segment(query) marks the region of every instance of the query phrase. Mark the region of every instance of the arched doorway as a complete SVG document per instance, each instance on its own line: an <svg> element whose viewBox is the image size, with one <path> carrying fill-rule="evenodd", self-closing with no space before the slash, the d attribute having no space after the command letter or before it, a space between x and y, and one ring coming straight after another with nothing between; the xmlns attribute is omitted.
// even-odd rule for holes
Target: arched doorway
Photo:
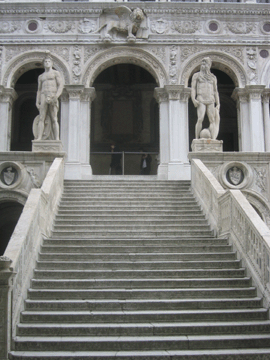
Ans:
<svg viewBox="0 0 270 360"><path fill-rule="evenodd" d="M12 123L11 148L12 151L31 151L32 147L31 141L33 140L32 126L34 118L38 115L38 110L36 107L36 97L38 82L38 77L44 70L41 68L37 68L28 71L23 74L17 81L15 85L15 90L18 96L17 100L14 102L13 109Z"/></svg>
<svg viewBox="0 0 270 360"><path fill-rule="evenodd" d="M0 202L0 255L3 255L8 243L17 223L23 209L23 205L19 203L12 201L2 201L4 202Z"/></svg>
<svg viewBox="0 0 270 360"><path fill-rule="evenodd" d="M154 97L154 88L158 86L153 76L147 71L141 67L133 64L117 64L106 69L97 76L93 84L96 91L96 98L93 103L91 109L91 166L94 175L106 175L109 173L110 161L111 159L109 154L100 155L101 152L109 152L111 142L117 146L119 151L124 151L124 171L125 175L135 175L139 174L140 168L141 154L130 154L142 151L147 152L152 152L152 163L150 175L157 174L157 164L155 154L159 153L159 112L158 105Z"/></svg>
<svg viewBox="0 0 270 360"><path fill-rule="evenodd" d="M217 78L218 89L220 100L220 127L219 132L217 140L223 140L223 151L239 151L238 136L237 113L236 104L232 99L231 96L235 87L235 85L233 81L227 74L220 70L211 67L211 71ZM191 143L195 136L195 127L197 120L197 112L190 98L189 103L189 137L190 151L191 149ZM203 129L209 126L208 120L206 115L204 122ZM192 75L189 80L189 88L191 84ZM198 72L197 68L194 72Z"/></svg>

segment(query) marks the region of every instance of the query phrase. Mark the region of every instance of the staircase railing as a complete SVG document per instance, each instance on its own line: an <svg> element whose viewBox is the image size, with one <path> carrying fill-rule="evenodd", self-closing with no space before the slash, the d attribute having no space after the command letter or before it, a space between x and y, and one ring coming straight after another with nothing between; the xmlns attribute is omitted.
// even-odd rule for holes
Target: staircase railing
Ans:
<svg viewBox="0 0 270 360"><path fill-rule="evenodd" d="M5 325L4 333L5 343L0 345L4 345L4 350L2 350L0 358L6 360L10 345L11 334L15 335L16 325L19 320L20 313L23 308L30 282L33 275L33 271L42 240L44 236L50 236L54 218L63 189L64 171L64 159L55 159L48 172L41 189L32 189L4 254L2 263L5 262L10 266L10 259L12 267L0 270L0 280L4 277L4 273L11 278L13 277L13 288L11 292L11 281L4 287L0 285L0 295L5 294L5 308L0 310L3 311L7 321Z"/></svg>
<svg viewBox="0 0 270 360"><path fill-rule="evenodd" d="M260 294L264 299L264 305L270 307L270 231L268 227L253 208L240 190L224 190L213 175L202 162L201 160L192 159L192 189L196 198L206 215L212 227L216 232L218 236L228 236L237 253L243 264L248 270Z"/></svg>

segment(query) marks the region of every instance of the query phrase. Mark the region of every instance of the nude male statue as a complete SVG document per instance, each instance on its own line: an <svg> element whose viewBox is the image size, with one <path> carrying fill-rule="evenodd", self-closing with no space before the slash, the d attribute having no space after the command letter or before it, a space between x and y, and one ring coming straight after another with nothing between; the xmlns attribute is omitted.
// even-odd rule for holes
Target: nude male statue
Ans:
<svg viewBox="0 0 270 360"><path fill-rule="evenodd" d="M42 140L50 138L50 133L51 131L54 140L59 140L59 126L57 116L58 111L59 107L58 99L61 94L63 90L63 82L59 72L53 69L52 70L53 63L51 58L48 54L43 61L45 71L38 78L38 88L36 100L36 105L39 111L39 116L34 120L33 129L35 140ZM46 126L46 122L49 120L51 126ZM51 130L49 132L48 128ZM48 131L43 131L46 129Z"/></svg>
<svg viewBox="0 0 270 360"><path fill-rule="evenodd" d="M217 79L210 71L211 66L212 62L210 58L206 57L202 61L200 69L200 72L195 73L192 78L191 91L191 98L194 105L197 109L197 117L198 115L197 123L195 129L195 133L196 139L199 139L205 114L206 113L208 117L210 125L208 130L209 130L211 137L214 141L217 137L219 130L220 115L219 117L220 103L219 96L217 88Z"/></svg>

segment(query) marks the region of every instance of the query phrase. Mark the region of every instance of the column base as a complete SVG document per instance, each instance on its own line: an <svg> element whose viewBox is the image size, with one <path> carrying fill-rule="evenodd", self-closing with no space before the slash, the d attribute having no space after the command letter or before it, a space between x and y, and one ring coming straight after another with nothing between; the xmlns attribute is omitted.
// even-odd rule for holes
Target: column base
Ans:
<svg viewBox="0 0 270 360"><path fill-rule="evenodd" d="M191 178L191 167L189 163L169 163L168 166L168 180L190 180Z"/></svg>
<svg viewBox="0 0 270 360"><path fill-rule="evenodd" d="M192 152L222 152L223 150L223 142L222 140L202 139L194 139L191 144Z"/></svg>
<svg viewBox="0 0 270 360"><path fill-rule="evenodd" d="M64 178L70 180L90 180L92 177L92 169L90 165L89 164L85 164L68 162L65 165L65 173Z"/></svg>
<svg viewBox="0 0 270 360"><path fill-rule="evenodd" d="M63 145L61 140L32 140L32 152L42 152L46 153L51 152L62 152L63 150Z"/></svg>

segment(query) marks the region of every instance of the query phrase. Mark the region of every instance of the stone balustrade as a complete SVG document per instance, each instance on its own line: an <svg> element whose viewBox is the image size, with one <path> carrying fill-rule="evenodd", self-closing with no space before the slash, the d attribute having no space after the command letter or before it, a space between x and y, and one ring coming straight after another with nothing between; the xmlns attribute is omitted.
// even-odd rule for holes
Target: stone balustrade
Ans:
<svg viewBox="0 0 270 360"><path fill-rule="evenodd" d="M15 334L16 323L18 323L20 312L23 308L35 264L39 250L43 237L49 237L54 218L63 189L64 169L64 162L63 158L56 158L51 166L43 183L41 189L32 189L25 205L24 209L4 254L4 261L9 259L12 261L10 269L2 269L0 266L0 280L7 278L6 285L1 280L0 293L0 298L3 303L6 304L3 308L4 312L5 324L1 324L1 331L5 337L5 343L1 343L2 349L0 359L8 359L7 355L10 348L10 342L9 333ZM11 292L12 284L10 279L13 275L13 288ZM9 270L10 276L5 275ZM11 307L12 311L7 311Z"/></svg>
<svg viewBox="0 0 270 360"><path fill-rule="evenodd" d="M240 190L224 190L217 180L213 175L200 160L194 159L192 162L192 189L196 198L200 204L208 219L218 236L227 236L237 252L238 257L242 260L242 265L247 268L259 293L264 299L264 305L269 307L270 303L270 230L257 213Z"/></svg>

